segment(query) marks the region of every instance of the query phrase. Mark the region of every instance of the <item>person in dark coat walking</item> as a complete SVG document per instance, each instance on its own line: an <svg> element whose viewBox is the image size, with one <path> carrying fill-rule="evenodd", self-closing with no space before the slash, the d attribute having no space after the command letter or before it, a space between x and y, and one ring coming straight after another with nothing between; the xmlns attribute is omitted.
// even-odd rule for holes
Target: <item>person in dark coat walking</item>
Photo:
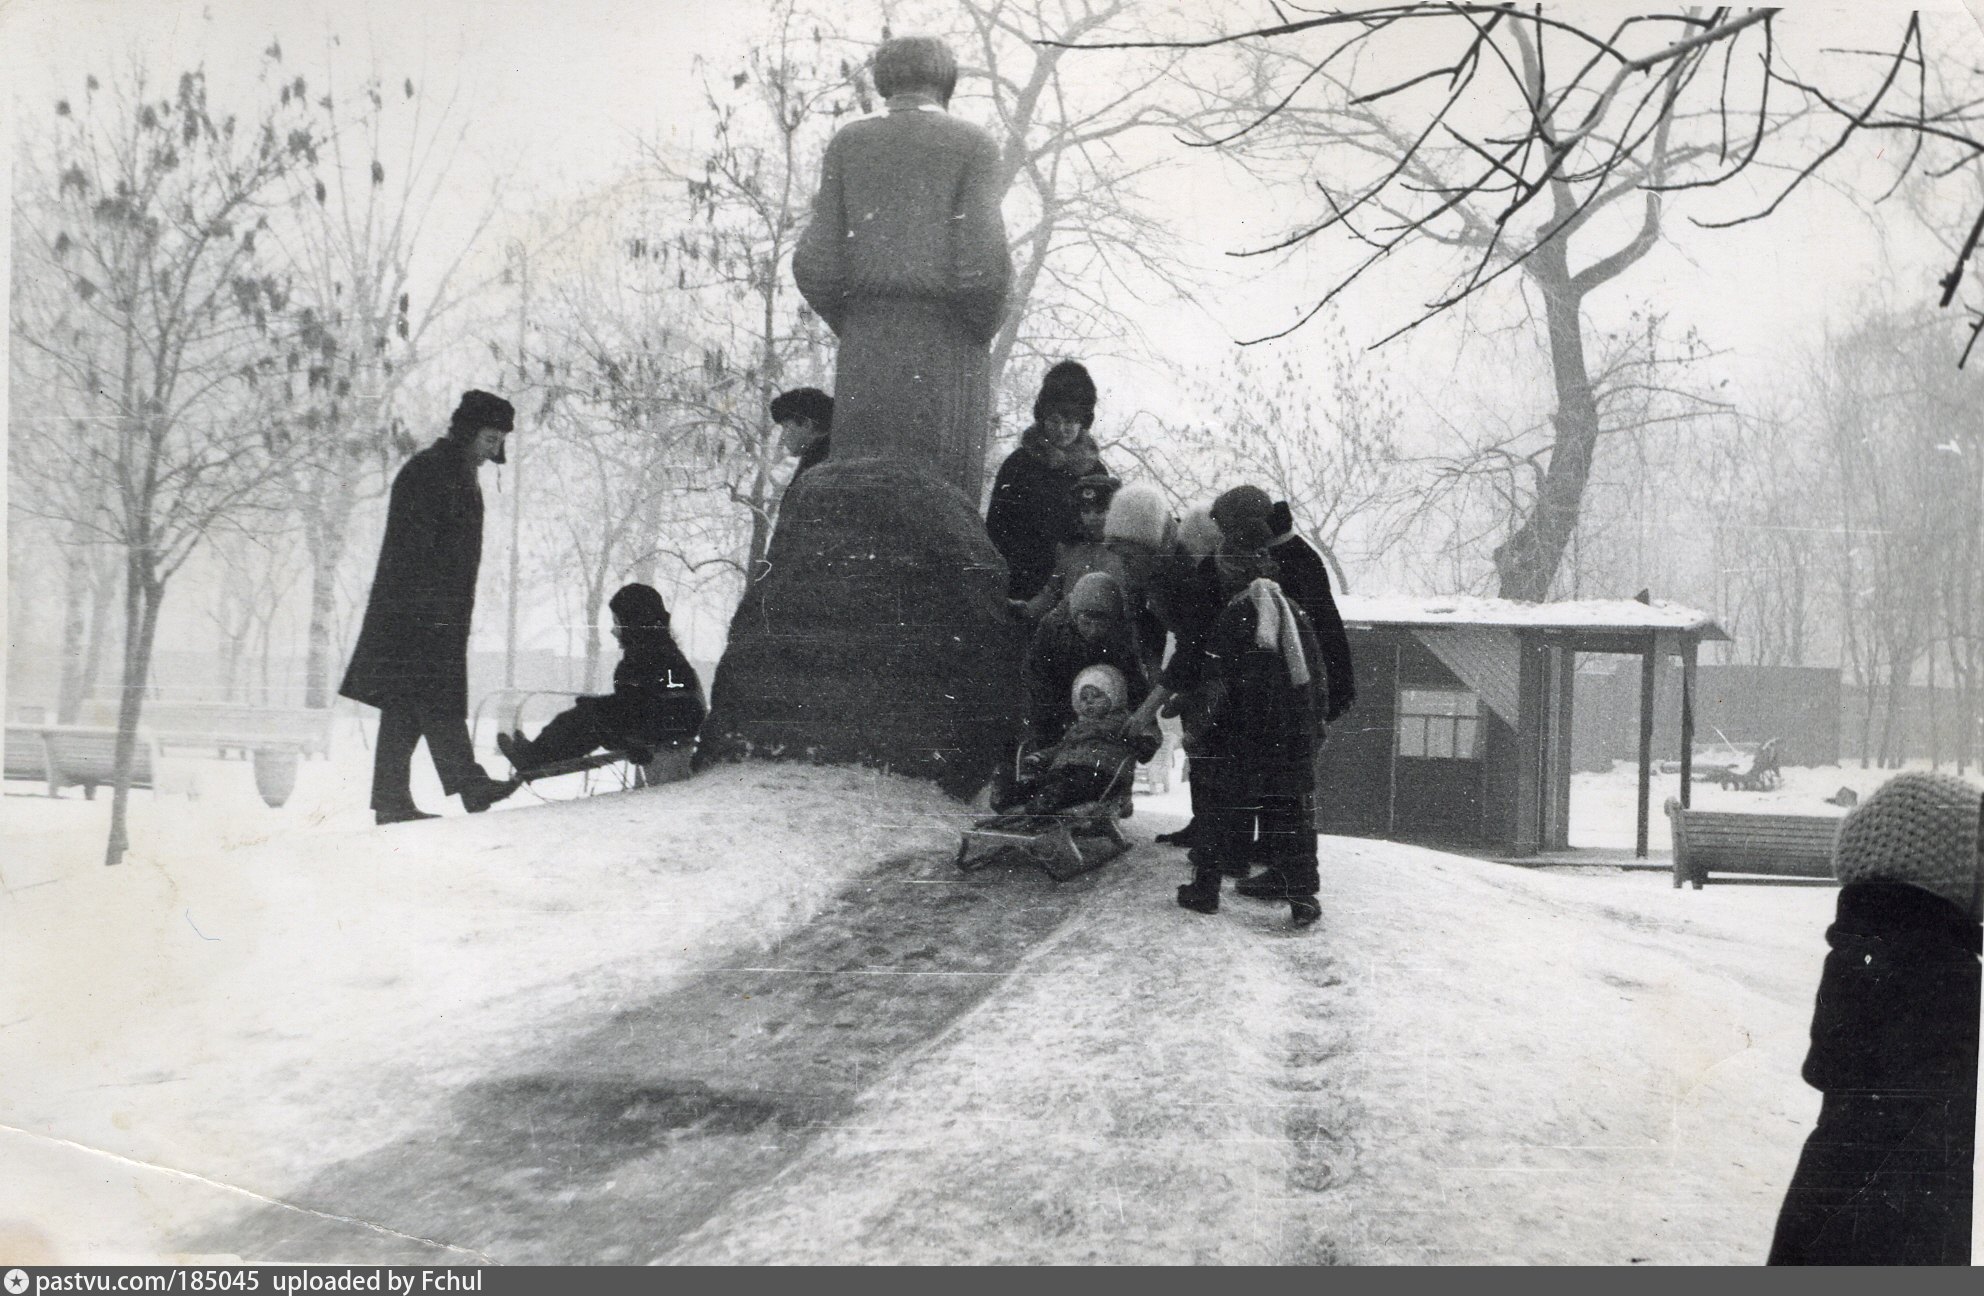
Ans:
<svg viewBox="0 0 1984 1296"><path fill-rule="evenodd" d="M573 706L548 722L535 740L524 739L521 733L498 735L498 745L520 776L604 748L628 751L638 763L646 765L658 751L692 744L708 711L700 680L670 632L670 615L661 594L646 584L631 583L618 590L608 603L623 656L613 672L614 688L609 695L579 697Z"/></svg>
<svg viewBox="0 0 1984 1296"><path fill-rule="evenodd" d="M391 489L385 533L362 626L340 690L341 695L381 710L370 804L380 824L436 817L416 807L409 788L413 748L425 737L445 794L460 796L466 809L477 814L511 793L517 784L492 779L475 759L467 725L467 651L481 549L483 505L476 473L482 462L504 463L503 438L515 425L511 403L485 391L463 393L446 435L412 457L398 472Z"/></svg>
<svg viewBox="0 0 1984 1296"><path fill-rule="evenodd" d="M1054 572L1057 545L1080 541L1081 531L1076 490L1084 476L1107 474L1091 434L1098 393L1085 366L1066 359L1054 365L1045 376L1033 406L1034 419L996 474L986 517L986 533L1009 567L1008 598L1022 604L1034 599Z"/></svg>
<svg viewBox="0 0 1984 1296"><path fill-rule="evenodd" d="M1945 773L1907 772L1894 777L1844 819L1834 851L1840 889L1802 1077L1823 1095L1821 1111L1788 1186L1768 1256L1770 1265L1962 1265L1970 1262L1980 999L1980 827L1984 793Z"/></svg>

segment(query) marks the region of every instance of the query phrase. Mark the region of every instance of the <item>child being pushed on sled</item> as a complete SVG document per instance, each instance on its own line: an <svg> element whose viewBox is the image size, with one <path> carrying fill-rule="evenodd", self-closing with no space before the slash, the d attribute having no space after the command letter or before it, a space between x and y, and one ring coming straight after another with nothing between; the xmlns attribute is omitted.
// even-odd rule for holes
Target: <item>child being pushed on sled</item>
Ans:
<svg viewBox="0 0 1984 1296"><path fill-rule="evenodd" d="M1120 668L1102 663L1079 671L1071 688L1075 719L1057 744L1028 754L1023 761L1020 791L1027 796L1022 813L1038 815L1065 810L1104 798L1127 761L1149 761L1159 747L1159 734L1148 730L1132 732L1128 701L1128 684Z"/></svg>
<svg viewBox="0 0 1984 1296"><path fill-rule="evenodd" d="M671 635L670 615L660 594L645 583L623 585L609 601L614 633L622 648L622 657L614 672L614 689L609 695L578 697L572 707L552 719L535 739L526 740L520 732L497 735L497 746L521 776L606 748L627 751L636 762L646 765L658 751L693 742L706 714L706 704L698 676Z"/></svg>

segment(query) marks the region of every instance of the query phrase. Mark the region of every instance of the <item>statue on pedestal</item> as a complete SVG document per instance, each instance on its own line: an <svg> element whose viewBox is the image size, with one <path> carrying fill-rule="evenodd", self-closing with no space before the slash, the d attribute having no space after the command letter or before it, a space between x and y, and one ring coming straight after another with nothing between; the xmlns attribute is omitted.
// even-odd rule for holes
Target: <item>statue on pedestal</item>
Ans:
<svg viewBox="0 0 1984 1296"><path fill-rule="evenodd" d="M997 145L983 131L944 114L958 71L942 41L913 37L887 41L874 59L876 87L887 99L888 115L850 123L830 142L811 222L794 255L794 275L802 293L839 337L830 456L794 480L783 497L765 568L741 601L715 681L698 760L768 758L863 764L934 781L962 798L980 790L1003 759L1020 701L1023 642L1006 602L1007 570L978 513L989 428L989 345L1001 322L1012 269L998 204L1003 185Z"/></svg>
<svg viewBox="0 0 1984 1296"><path fill-rule="evenodd" d="M1001 323L1013 269L999 205L1005 185L998 146L988 133L945 112L957 79L957 61L941 40L905 36L885 42L874 57L874 84L886 101L886 115L856 121L838 131L827 148L811 219L794 253L793 270L798 289L839 338L835 384L835 456L839 458L893 458L923 465L979 506L989 426L989 346Z"/></svg>

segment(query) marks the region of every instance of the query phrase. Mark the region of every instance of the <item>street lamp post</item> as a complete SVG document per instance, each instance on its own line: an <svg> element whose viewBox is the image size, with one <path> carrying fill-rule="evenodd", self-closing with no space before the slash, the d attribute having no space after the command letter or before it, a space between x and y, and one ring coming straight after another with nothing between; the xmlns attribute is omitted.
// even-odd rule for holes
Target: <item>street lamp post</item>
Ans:
<svg viewBox="0 0 1984 1296"><path fill-rule="evenodd" d="M511 520L508 571L504 680L506 689L514 689L516 681L517 635L520 581L520 545L523 496L523 438L520 425L509 439L506 455L511 465ZM512 242L505 253L515 255L519 263L520 295L516 349L519 401L528 380L525 352L530 288L527 250L521 242Z"/></svg>

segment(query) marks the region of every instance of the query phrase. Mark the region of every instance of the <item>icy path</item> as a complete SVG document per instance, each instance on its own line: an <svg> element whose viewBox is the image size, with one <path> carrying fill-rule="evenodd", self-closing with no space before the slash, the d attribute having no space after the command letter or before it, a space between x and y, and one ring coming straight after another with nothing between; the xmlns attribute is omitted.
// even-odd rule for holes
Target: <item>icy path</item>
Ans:
<svg viewBox="0 0 1984 1296"><path fill-rule="evenodd" d="M388 830L340 829L216 854L203 848L124 870L5 865L0 911L0 1243L53 1258L216 1253L366 1259L701 1261L1744 1262L1761 1258L1779 1194L1817 1102L1796 1077L1833 892L1776 886L1673 892L1658 873L1535 873L1386 843L1324 840L1324 922L1296 935L1282 907L1233 897L1211 918L1176 909L1183 853L1147 846L1058 890L1032 870L952 873L957 810L927 790L846 770L728 769L670 789ZM1139 841L1178 820L1148 804L1130 825Z"/></svg>

